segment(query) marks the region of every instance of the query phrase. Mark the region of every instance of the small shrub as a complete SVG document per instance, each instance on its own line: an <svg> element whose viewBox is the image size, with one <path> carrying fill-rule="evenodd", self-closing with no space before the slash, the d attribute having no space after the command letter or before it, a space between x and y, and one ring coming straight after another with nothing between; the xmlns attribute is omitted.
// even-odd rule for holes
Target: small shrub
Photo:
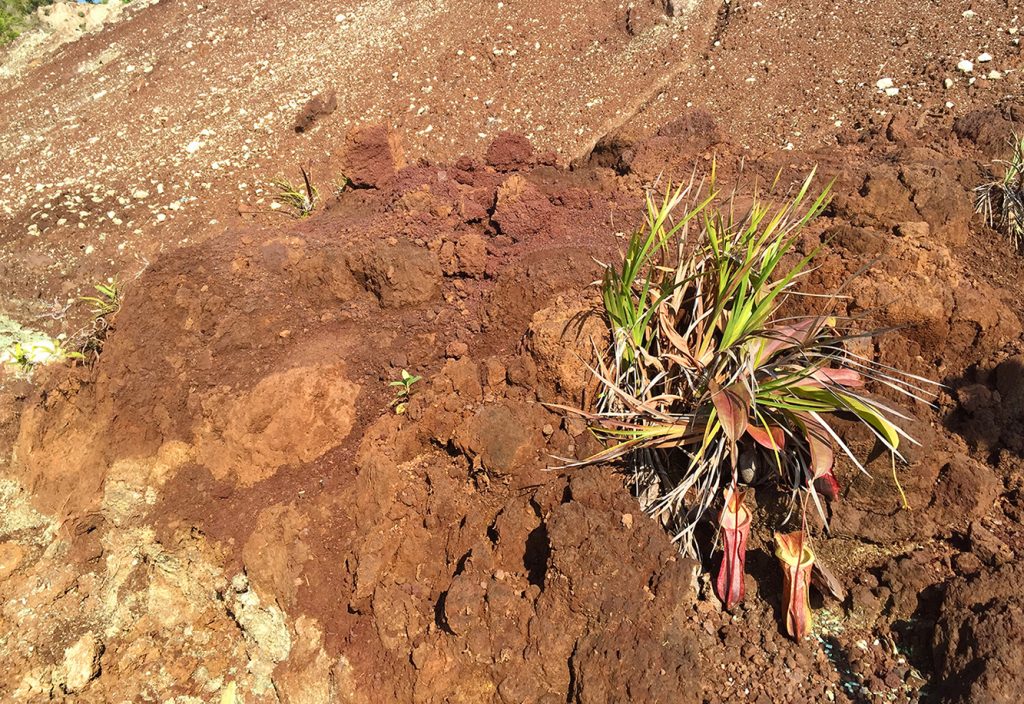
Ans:
<svg viewBox="0 0 1024 704"><path fill-rule="evenodd" d="M17 38L19 32L15 18L0 9L0 46L8 43Z"/></svg>
<svg viewBox="0 0 1024 704"><path fill-rule="evenodd" d="M9 43L18 37L31 23L31 16L37 8L50 4L51 0L0 0L0 46Z"/></svg>
<svg viewBox="0 0 1024 704"><path fill-rule="evenodd" d="M836 297L825 297L823 313L791 318L782 309L808 271L814 253L800 257L796 250L801 231L828 204L828 187L814 199L809 194L813 172L795 194L776 207L757 197L743 216L737 216L733 200L718 208L713 176L710 194L687 207L694 185L667 190L659 203L649 194L644 222L629 239L620 264L605 267L600 294L614 341L593 370L602 391L595 412L565 408L588 419L606 449L574 465L623 461L633 468L637 493L646 509L664 522L687 553L698 554L694 529L715 505L721 506L718 523L725 553L715 587L729 609L743 598L743 565L751 515L743 505L743 487L773 481L788 497L809 551L810 539L805 530L807 508L813 505L827 528L823 499L836 499L839 487L833 470L837 452L864 468L831 425L830 416L843 414L859 420L897 458L901 439L911 441L897 423L904 415L865 394L864 386L873 380L919 399L918 378L902 376L850 351L846 343L861 335L849 329L831 313ZM792 627L794 636L806 633L806 622Z"/></svg>
<svg viewBox="0 0 1024 704"><path fill-rule="evenodd" d="M1009 237L1015 248L1024 252L1024 136L1015 134L1010 141L1012 151L1009 161L996 161L1005 168L1001 177L983 184L975 188L975 209L984 216L990 227L1001 230Z"/></svg>

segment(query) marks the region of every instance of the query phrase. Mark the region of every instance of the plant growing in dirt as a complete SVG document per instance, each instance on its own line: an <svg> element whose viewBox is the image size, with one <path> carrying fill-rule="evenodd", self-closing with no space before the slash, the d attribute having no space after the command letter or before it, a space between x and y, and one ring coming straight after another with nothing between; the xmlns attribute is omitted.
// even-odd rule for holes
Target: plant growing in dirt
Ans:
<svg viewBox="0 0 1024 704"><path fill-rule="evenodd" d="M16 343L9 349L0 354L0 365L5 364L13 365L25 373L30 373L35 367L69 359L81 359L82 355L77 352L66 350L62 339L56 338L41 338L30 341Z"/></svg>
<svg viewBox="0 0 1024 704"><path fill-rule="evenodd" d="M407 409L408 403L413 390L413 385L422 380L421 376L411 374L407 370L403 369L401 373L401 379L390 382L388 386L396 387L396 392L391 404L397 414L404 414Z"/></svg>
<svg viewBox="0 0 1024 704"><path fill-rule="evenodd" d="M1018 250L1024 251L1024 135L1015 134L1010 141L1011 155L1008 161L998 160L994 162L1003 166L1003 175L975 188L975 209L984 216L990 227L997 228L1004 232Z"/></svg>
<svg viewBox="0 0 1024 704"><path fill-rule="evenodd" d="M96 296L85 296L80 298L81 302L89 304L94 317L104 317L112 315L118 311L121 305L122 292L116 279L112 278L103 283L95 284L94 288L97 294Z"/></svg>
<svg viewBox="0 0 1024 704"><path fill-rule="evenodd" d="M115 278L108 278L106 282L94 284L96 295L79 297L79 302L89 305L92 316L91 321L72 336L76 343L80 357L94 363L99 357L114 317L121 308L123 296L123 288Z"/></svg>
<svg viewBox="0 0 1024 704"><path fill-rule="evenodd" d="M307 217L312 213L318 201L319 196L318 191L312 183L309 175L305 168L299 167L303 180L303 185L296 185L283 178L274 180L272 184L277 191L274 202L288 209L293 216L300 219Z"/></svg>
<svg viewBox="0 0 1024 704"><path fill-rule="evenodd" d="M812 616L809 603L809 589L811 581L811 573L815 560L815 555L810 545L805 532L801 530L785 534L775 533L776 554L783 572L783 603L785 607L785 617L787 634L799 640L810 631Z"/></svg>
<svg viewBox="0 0 1024 704"><path fill-rule="evenodd" d="M697 201L693 184L668 189L659 202L649 194L643 224L630 236L620 264L606 267L599 287L613 342L593 370L602 388L596 410L564 409L585 417L606 448L576 465L622 461L632 466L637 494L645 508L667 525L685 550L697 555L695 528L718 505L717 526L724 552L715 584L719 597L729 609L743 598L744 558L753 514L744 504L744 487L774 482L788 497L790 516L799 526L780 549L780 559L794 559L791 598L806 599L804 567L811 549L806 513L812 505L828 528L823 499L836 500L839 490L833 467L840 452L864 472L864 468L831 423L836 413L857 419L897 458L901 439L912 441L896 423L906 416L865 394L865 384L872 380L919 399L919 378L901 374L850 351L848 341L875 333L857 334L832 314L838 296L823 296L823 313L793 317L785 313L787 299L800 293L796 286L809 271L814 252L802 256L796 251L802 230L828 204L829 188L811 198L812 173L796 192L777 206L757 196L739 217L733 197L720 207L712 173L710 194ZM792 635L801 637L810 625L806 605L792 604ZM793 558L793 540L800 544Z"/></svg>

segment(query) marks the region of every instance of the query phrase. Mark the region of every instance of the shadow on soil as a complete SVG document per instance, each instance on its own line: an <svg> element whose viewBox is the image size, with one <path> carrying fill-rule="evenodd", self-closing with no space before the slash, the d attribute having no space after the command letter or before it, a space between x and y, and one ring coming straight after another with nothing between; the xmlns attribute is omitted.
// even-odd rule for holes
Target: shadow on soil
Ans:
<svg viewBox="0 0 1024 704"><path fill-rule="evenodd" d="M998 465L1000 453L1004 450L1024 459L1024 354L1009 358L991 368L972 367L962 376L943 380L954 403L944 420L944 424L950 431L959 435L971 446L984 452L990 464Z"/></svg>

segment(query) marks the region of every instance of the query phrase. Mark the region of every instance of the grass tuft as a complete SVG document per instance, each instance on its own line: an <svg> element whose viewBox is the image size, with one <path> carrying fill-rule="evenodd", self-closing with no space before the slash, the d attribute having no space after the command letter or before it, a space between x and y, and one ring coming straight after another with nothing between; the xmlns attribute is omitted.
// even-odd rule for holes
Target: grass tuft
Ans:
<svg viewBox="0 0 1024 704"><path fill-rule="evenodd" d="M303 184L299 186L295 185L283 178L274 180L272 184L277 190L277 194L274 199L276 203L289 209L294 217L301 219L309 216L313 211L319 199L318 191L311 181L309 175L305 169L300 167L300 171L303 178Z"/></svg>
<svg viewBox="0 0 1024 704"><path fill-rule="evenodd" d="M996 160L1005 167L1002 177L983 184L975 188L975 209L984 216L990 227L1000 230L1009 237L1016 250L1024 252L1024 136L1015 134L1010 141L1011 155L1008 161Z"/></svg>

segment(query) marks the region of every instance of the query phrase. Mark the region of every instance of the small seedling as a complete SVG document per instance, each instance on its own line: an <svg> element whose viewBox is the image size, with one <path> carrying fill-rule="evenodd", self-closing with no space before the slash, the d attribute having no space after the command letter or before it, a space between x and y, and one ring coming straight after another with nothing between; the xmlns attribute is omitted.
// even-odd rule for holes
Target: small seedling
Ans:
<svg viewBox="0 0 1024 704"><path fill-rule="evenodd" d="M89 305L92 316L91 321L72 336L78 350L80 359L89 359L94 362L100 355L114 315L121 309L123 294L123 288L115 278L108 278L105 283L100 283L93 285L97 295L80 297L79 301Z"/></svg>
<svg viewBox="0 0 1024 704"><path fill-rule="evenodd" d="M105 283L94 284L94 288L98 295L81 297L79 301L91 305L91 311L96 319L112 315L118 311L121 305L121 296L122 292L116 279L111 278Z"/></svg>
<svg viewBox="0 0 1024 704"><path fill-rule="evenodd" d="M308 172L300 166L300 171L303 178L303 186L297 186L282 178L271 182L278 192L274 199L275 203L290 209L294 217L301 219L307 217L313 212L319 197L318 191L311 181Z"/></svg>
<svg viewBox="0 0 1024 704"><path fill-rule="evenodd" d="M1012 150L1010 161L996 161L1006 167L1003 176L983 184L975 188L975 209L984 216L990 227L1000 229L1006 234L1017 249L1024 251L1024 135L1014 135L1010 142Z"/></svg>
<svg viewBox="0 0 1024 704"><path fill-rule="evenodd" d="M397 387L396 393L391 405L394 409L396 414L404 414L407 409L408 404L411 394L413 385L421 380L421 376L410 374L407 370L403 369L401 373L401 379L390 382L389 386Z"/></svg>

